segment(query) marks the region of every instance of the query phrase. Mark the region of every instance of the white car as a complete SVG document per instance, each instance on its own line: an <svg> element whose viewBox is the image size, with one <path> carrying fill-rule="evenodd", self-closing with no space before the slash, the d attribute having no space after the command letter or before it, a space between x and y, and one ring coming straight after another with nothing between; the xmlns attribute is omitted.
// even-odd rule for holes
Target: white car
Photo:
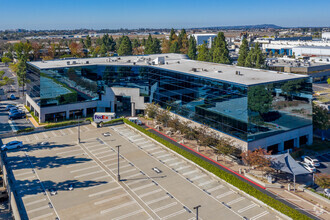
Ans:
<svg viewBox="0 0 330 220"><path fill-rule="evenodd" d="M302 166L307 170L312 173L316 172L316 168L314 167L310 164L306 163L302 163Z"/></svg>
<svg viewBox="0 0 330 220"><path fill-rule="evenodd" d="M330 197L330 188L326 188L325 190L324 188L324 192L325 196Z"/></svg>
<svg viewBox="0 0 330 220"><path fill-rule="evenodd" d="M2 151L14 149L23 147L23 145L22 141L12 141L8 143L2 146L1 145L1 149Z"/></svg>
<svg viewBox="0 0 330 220"><path fill-rule="evenodd" d="M319 160L313 157L307 156L304 157L304 162L311 165L315 167L319 167L320 165L319 161L317 161Z"/></svg>

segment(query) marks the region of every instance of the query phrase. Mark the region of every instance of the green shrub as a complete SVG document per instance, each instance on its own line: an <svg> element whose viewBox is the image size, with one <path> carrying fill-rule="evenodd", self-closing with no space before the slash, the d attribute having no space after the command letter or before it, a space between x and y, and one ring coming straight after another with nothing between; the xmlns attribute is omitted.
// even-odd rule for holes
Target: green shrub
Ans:
<svg viewBox="0 0 330 220"><path fill-rule="evenodd" d="M141 132L145 134L167 147L176 152L200 166L232 185L243 191L253 197L259 200L280 212L292 218L301 220L306 219L310 219L309 217L292 208L273 198L267 195L255 188L250 186L249 184L239 179L232 174L222 170L213 165L206 161L197 157L189 152L184 150L152 133L133 123L126 119L122 119L125 123L135 128Z"/></svg>
<svg viewBox="0 0 330 220"><path fill-rule="evenodd" d="M29 127L27 128L21 129L17 131L17 133L21 133L34 131L34 128L33 127Z"/></svg>
<svg viewBox="0 0 330 220"><path fill-rule="evenodd" d="M53 128L66 126L71 125L78 124L78 121L64 121L66 122L61 122L53 124L50 124L43 127L46 129L48 129Z"/></svg>
<svg viewBox="0 0 330 220"><path fill-rule="evenodd" d="M120 119L114 119L110 121L103 123L103 125L112 124L119 122L123 122L123 118L118 118Z"/></svg>
<svg viewBox="0 0 330 220"><path fill-rule="evenodd" d="M25 107L31 115L35 120L38 124L39 122L39 118L36 116L35 115L33 111L31 111L31 109L27 106L25 104Z"/></svg>

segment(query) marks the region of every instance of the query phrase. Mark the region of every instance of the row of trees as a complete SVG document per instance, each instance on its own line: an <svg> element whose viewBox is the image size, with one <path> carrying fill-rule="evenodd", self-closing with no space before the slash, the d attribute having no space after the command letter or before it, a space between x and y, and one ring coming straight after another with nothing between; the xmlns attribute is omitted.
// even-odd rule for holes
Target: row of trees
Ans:
<svg viewBox="0 0 330 220"><path fill-rule="evenodd" d="M250 50L249 45L249 44L246 38L243 38L242 43L240 47L238 60L237 65L240 66L248 67L253 68L257 68L262 69L260 68L265 68L265 56L260 48L260 47L259 43L256 43Z"/></svg>

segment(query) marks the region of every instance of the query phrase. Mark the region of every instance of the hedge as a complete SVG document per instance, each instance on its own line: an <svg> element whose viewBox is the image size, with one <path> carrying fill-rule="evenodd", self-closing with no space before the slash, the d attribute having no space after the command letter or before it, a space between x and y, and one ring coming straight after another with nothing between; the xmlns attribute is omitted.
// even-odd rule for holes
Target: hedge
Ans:
<svg viewBox="0 0 330 220"><path fill-rule="evenodd" d="M117 118L119 119L114 119L110 121L102 123L104 124L102 125L113 124L119 122L123 122L123 118Z"/></svg>
<svg viewBox="0 0 330 220"><path fill-rule="evenodd" d="M261 201L269 206L286 215L294 219L304 220L311 219L307 216L294 209L283 203L273 198L253 187L247 183L241 180L232 174L222 170L206 161L196 156L189 152L184 150L173 144L148 131L132 122L126 119L116 119L117 121L121 120L125 123L133 127L167 147L181 155L212 173L224 180L230 184Z"/></svg>
<svg viewBox="0 0 330 220"><path fill-rule="evenodd" d="M43 127L46 129L47 129L59 127L71 125L78 124L78 121L64 121L66 122L61 122L53 124L50 124Z"/></svg>
<svg viewBox="0 0 330 220"><path fill-rule="evenodd" d="M35 117L33 110L32 112L31 109L27 106L25 104L25 107L31 115L36 121L38 123L39 123L39 119L36 115Z"/></svg>
<svg viewBox="0 0 330 220"><path fill-rule="evenodd" d="M17 131L17 133L30 132L34 130L34 128L33 127L29 127L27 128L21 129Z"/></svg>

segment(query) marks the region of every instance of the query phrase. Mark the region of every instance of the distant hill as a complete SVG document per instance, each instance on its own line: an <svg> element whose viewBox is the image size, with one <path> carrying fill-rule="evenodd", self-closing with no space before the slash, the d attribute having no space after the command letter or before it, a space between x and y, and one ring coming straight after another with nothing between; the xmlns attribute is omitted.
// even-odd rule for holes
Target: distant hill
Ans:
<svg viewBox="0 0 330 220"><path fill-rule="evenodd" d="M237 29L241 30L256 29L268 29L270 28L275 29L279 29L284 28L273 24L261 24L259 25L250 25L232 26L226 26L210 27L192 28L193 29L202 29L219 30L227 30L232 29L230 30Z"/></svg>

